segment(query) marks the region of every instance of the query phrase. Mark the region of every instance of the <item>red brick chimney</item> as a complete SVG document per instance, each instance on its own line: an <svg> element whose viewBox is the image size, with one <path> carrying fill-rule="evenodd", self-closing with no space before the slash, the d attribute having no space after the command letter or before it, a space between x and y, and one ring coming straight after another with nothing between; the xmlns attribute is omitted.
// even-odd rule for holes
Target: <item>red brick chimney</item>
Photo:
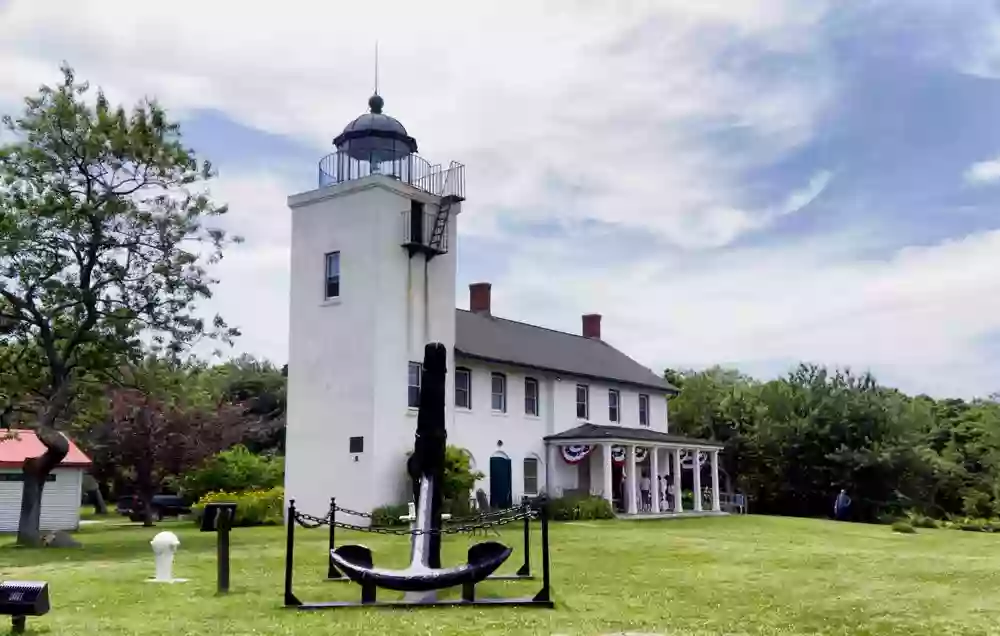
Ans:
<svg viewBox="0 0 1000 636"><path fill-rule="evenodd" d="M599 314L586 314L582 316L582 335L587 338L601 339L601 320L602 316Z"/></svg>
<svg viewBox="0 0 1000 636"><path fill-rule="evenodd" d="M491 314L491 283L484 282L470 284L469 288L470 292L470 311L476 313Z"/></svg>

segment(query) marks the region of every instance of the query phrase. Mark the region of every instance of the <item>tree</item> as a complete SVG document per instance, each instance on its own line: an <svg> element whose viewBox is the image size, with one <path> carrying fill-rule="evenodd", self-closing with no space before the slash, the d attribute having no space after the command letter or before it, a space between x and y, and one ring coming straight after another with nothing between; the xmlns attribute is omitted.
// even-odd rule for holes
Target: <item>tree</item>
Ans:
<svg viewBox="0 0 1000 636"><path fill-rule="evenodd" d="M203 267L218 260L228 239L223 231L205 224L227 210L213 203L203 186L215 174L211 166L182 145L179 128L155 101L142 100L128 114L123 107L113 108L100 90L91 101L88 84L76 82L72 69L62 66L62 82L55 87L43 86L36 96L26 98L22 115L2 118L14 141L0 147L0 322L8 383L2 413L26 413L46 449L42 456L26 460L18 544L38 545L41 495L46 477L68 452L68 441L60 431L87 383L115 383L119 369L143 355L142 337L156 349L176 357L200 337L230 339L238 333L218 316L208 325L194 313L196 301L210 297L213 282Z"/></svg>
<svg viewBox="0 0 1000 636"><path fill-rule="evenodd" d="M151 358L129 372L131 387L117 386L109 389L108 421L92 430L90 444L96 464L113 466L128 475L143 505L145 525L152 525L152 497L169 478L177 478L242 439L246 423L243 406L224 403L213 403L209 396L195 388L196 378L166 361Z"/></svg>
<svg viewBox="0 0 1000 636"><path fill-rule="evenodd" d="M246 429L246 437L241 442L254 453L272 452L283 453L285 446L286 374L266 360L260 360L245 354L237 358L215 367L212 372L218 380L222 397L230 402L244 404L248 418L254 418L255 425Z"/></svg>

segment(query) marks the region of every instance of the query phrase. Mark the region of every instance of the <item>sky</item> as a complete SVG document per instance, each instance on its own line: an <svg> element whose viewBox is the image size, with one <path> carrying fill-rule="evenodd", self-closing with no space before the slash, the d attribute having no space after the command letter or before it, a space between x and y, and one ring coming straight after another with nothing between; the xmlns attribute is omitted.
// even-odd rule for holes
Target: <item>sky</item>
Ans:
<svg viewBox="0 0 1000 636"><path fill-rule="evenodd" d="M221 281L205 311L218 311L244 332L235 349L283 363L287 356L289 233L288 195L316 187L316 164L345 124L364 111L373 88L374 42L379 44L379 92L433 164L461 160L467 167L467 197L459 223L457 307L468 307L468 283L492 282L494 314L577 333L583 313L603 314L603 338L652 369L733 366L763 379L781 375L801 361L872 371L884 383L935 396L984 397L1000 387L1000 4L984 0L857 0L851 3L819 0L489 1L231 3L176 0L168 4L77 0L71 12L57 2L0 0L0 112L17 112L23 97L58 79L63 59L116 102L155 96L181 123L187 142L220 169L211 193L231 208L225 224L247 240L229 251L214 273Z"/></svg>

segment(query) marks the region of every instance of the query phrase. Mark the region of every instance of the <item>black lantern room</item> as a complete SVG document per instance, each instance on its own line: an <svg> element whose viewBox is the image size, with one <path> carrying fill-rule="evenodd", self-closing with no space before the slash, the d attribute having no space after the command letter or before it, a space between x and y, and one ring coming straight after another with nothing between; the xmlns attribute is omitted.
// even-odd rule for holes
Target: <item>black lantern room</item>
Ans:
<svg viewBox="0 0 1000 636"><path fill-rule="evenodd" d="M409 182L425 173L427 169L421 169L426 162L416 155L418 142L407 134L405 127L396 119L383 113L384 99L376 93L368 101L369 111L350 122L333 141L337 151L323 160L320 167L320 185L360 178L372 174L381 174Z"/></svg>
<svg viewBox="0 0 1000 636"><path fill-rule="evenodd" d="M332 141L338 150L355 159L375 164L398 160L417 152L417 141L407 134L405 127L396 119L383 113L384 99L376 93L368 101L370 111L356 118L345 127L342 133Z"/></svg>

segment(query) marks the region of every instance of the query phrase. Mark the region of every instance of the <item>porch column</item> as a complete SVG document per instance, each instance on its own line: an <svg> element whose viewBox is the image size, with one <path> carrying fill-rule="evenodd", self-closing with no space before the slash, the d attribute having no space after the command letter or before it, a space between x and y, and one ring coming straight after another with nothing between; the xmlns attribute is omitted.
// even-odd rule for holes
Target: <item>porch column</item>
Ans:
<svg viewBox="0 0 1000 636"><path fill-rule="evenodd" d="M712 510L716 512L721 511L720 498L719 469L719 464L718 459L719 451L716 449L711 452L711 468L712 490Z"/></svg>
<svg viewBox="0 0 1000 636"><path fill-rule="evenodd" d="M627 448L627 469L628 473L627 480L627 510L628 514L637 514L636 491L637 486L636 473L636 463L635 459L636 445L629 445Z"/></svg>
<svg viewBox="0 0 1000 636"><path fill-rule="evenodd" d="M693 469L694 511L698 512L702 511L701 475L700 456L700 451L695 448L694 453Z"/></svg>
<svg viewBox="0 0 1000 636"><path fill-rule="evenodd" d="M681 486L682 482L681 475L682 466L681 468L680 448L673 448L673 476L674 493L673 512L678 513L683 512L683 506L681 494Z"/></svg>
<svg viewBox="0 0 1000 636"><path fill-rule="evenodd" d="M651 513L660 513L660 507L659 500L660 496L659 479L659 467L658 456L660 448L656 445L649 448L650 459L650 472L651 506Z"/></svg>
<svg viewBox="0 0 1000 636"><path fill-rule="evenodd" d="M614 504L613 499L614 494L612 482L612 456L610 443L601 444L601 448L603 455L602 461L603 469L603 496L613 508Z"/></svg>

